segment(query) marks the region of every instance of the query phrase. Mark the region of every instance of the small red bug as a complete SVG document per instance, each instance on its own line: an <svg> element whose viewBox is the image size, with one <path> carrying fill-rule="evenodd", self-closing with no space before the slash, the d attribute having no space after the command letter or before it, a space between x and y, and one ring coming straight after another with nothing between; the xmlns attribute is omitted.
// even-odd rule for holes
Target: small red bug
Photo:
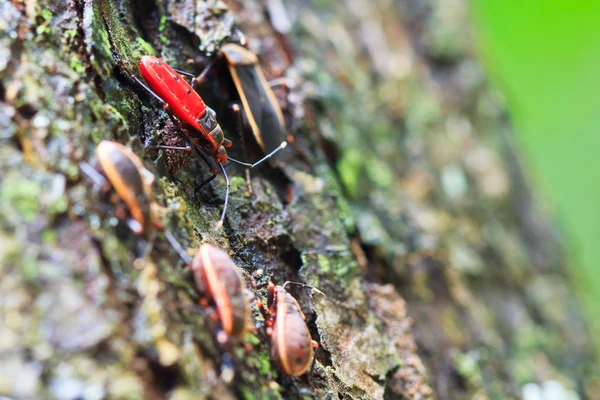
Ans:
<svg viewBox="0 0 600 400"><path fill-rule="evenodd" d="M95 151L98 164L97 169L85 162L80 162L80 167L103 191L108 191L112 188L116 192L115 203L123 202L128 214L121 217L136 235L148 239L150 235L152 225L161 226L158 222L152 221L151 212L150 188L154 180L153 174L144 167L140 159L128 148L120 143L104 140L99 143ZM118 217L120 213L116 212Z"/></svg>
<svg viewBox="0 0 600 400"><path fill-rule="evenodd" d="M283 142L280 146L254 164L245 163L227 156L226 148L231 147L232 142L225 138L222 130L216 119L215 112L207 106L199 95L194 89L181 75L194 76L182 71L174 70L163 61L155 57L147 55L140 59L140 71L148 86L136 77L132 76L135 81L143 87L162 104L172 118L175 117L179 121L178 126L183 130L187 137L188 143L187 147L165 146L157 146L166 149L190 151L194 148L211 170L212 176L196 187L197 191L214 179L219 169L226 180L226 191L223 211L217 226L218 228L223 224L227 208L230 184L224 165L229 161L252 168L269 158L278 151L284 148L287 143Z"/></svg>
<svg viewBox="0 0 600 400"><path fill-rule="evenodd" d="M283 286L276 286L270 282L268 288L268 311L264 310L262 303L258 301L258 306L263 314L271 336L271 355L278 369L283 373L289 376L300 376L308 370L315 361L313 349L318 348L318 343L312 339L302 311L296 299L287 292L285 287L290 284L296 284L318 290L305 284L287 281Z"/></svg>

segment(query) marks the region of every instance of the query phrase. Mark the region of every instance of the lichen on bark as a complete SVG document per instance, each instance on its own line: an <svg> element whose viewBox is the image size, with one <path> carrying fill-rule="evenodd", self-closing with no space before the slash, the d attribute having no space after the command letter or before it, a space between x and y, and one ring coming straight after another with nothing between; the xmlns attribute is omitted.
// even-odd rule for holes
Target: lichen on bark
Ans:
<svg viewBox="0 0 600 400"><path fill-rule="evenodd" d="M466 5L461 1L415 1L285 2L287 26L276 1L102 0L93 1L15 0L0 3L0 280L2 324L0 328L0 370L0 394L21 398L426 398L518 397L524 384L558 381L563 389L589 394L596 376L594 350L565 272L565 257L546 217L541 213L513 145L503 103L474 58ZM194 199L193 188L210 174L196 157L176 159L151 147L159 143L178 143L177 131L159 105L130 79L142 54L155 54L176 68L198 74L203 60L229 39L236 25L246 34L268 78L296 77L297 85L287 97L280 93L296 148L278 156L276 162L252 172L253 195L248 194L242 171L232 169L230 205L224 229L215 231L226 191L220 177ZM104 138L128 144L156 175L155 201L162 206L161 220L191 253L205 240L225 249L242 270L256 298L265 301L264 282L294 280L318 287L327 297L295 288L311 332L320 344L314 374L293 379L278 373L270 359L269 341L258 309L253 305L249 333L231 349L235 376L231 385L221 379L224 348L217 343L209 312L196 305L197 295L189 272L159 232L145 246L116 219L108 197L95 190L78 168L78 161L93 161L94 147ZM216 83L200 88L209 105L217 110L237 158L258 159L249 137L237 135L227 104L220 104Z"/></svg>

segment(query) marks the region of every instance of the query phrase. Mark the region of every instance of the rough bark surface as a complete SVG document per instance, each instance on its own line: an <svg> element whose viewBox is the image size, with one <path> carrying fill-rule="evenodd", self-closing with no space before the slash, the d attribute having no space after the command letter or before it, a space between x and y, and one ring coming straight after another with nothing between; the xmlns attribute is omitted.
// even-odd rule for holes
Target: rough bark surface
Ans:
<svg viewBox="0 0 600 400"><path fill-rule="evenodd" d="M536 201L515 151L501 96L489 84L475 57L466 5L462 0L286 1L283 15L278 0L222 2L193 0L0 0L0 394L16 398L98 399L103 398L319 398L418 399L515 398L538 391L593 398L599 377L592 343L566 271L566 259L561 242ZM235 22L246 35L269 79L286 75L298 82L288 96L278 91L297 147L278 156L277 162L252 172L253 195L247 193L243 172L231 167L232 189L225 227L214 230L225 197L223 180L218 178L194 200L193 187L210 174L196 157L188 159L150 149L152 145L180 143L181 138L161 107L129 79L142 55L155 54L177 68L199 74L198 62L230 38ZM233 382L222 380L224 348L217 343L208 311L195 305L198 297L189 271L159 232L145 244L117 221L111 200L93 188L77 166L81 160L93 162L95 145L104 138L128 144L156 175L155 200L162 207L157 216L192 253L205 240L224 248L243 271L257 299L265 300L264 282L294 280L317 286L328 298L293 289L304 310L312 335L320 344L314 374L292 379L279 373L270 359L269 342L257 307L252 306L251 330L232 350ZM259 158L249 137L235 135L235 122L213 79L200 89L235 144L230 154L249 160Z"/></svg>

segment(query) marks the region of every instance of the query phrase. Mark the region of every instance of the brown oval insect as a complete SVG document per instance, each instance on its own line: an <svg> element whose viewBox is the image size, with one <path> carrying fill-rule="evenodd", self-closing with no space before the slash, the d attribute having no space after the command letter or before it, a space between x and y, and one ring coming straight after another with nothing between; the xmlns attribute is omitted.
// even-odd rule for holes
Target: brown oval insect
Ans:
<svg viewBox="0 0 600 400"><path fill-rule="evenodd" d="M261 152L265 155L260 161L270 158L276 153L288 145L288 140L293 146L293 137L288 135L282 110L276 97L271 87L271 83L266 80L257 56L240 44L234 43L227 43L218 50L217 55L194 80L195 85L202 83L210 70L221 60L228 70L238 98L231 101L230 108L237 115L239 132L243 135L244 127L249 126L252 135ZM248 163L238 162L238 164L246 166L246 175L249 193L252 193L249 168L255 167L258 163ZM286 82L285 78L279 78L278 82ZM245 42L245 38L241 41Z"/></svg>
<svg viewBox="0 0 600 400"><path fill-rule="evenodd" d="M245 331L248 312L244 280L238 267L224 251L208 243L204 243L200 246L199 250L191 262L191 267L197 288L202 295L214 301L225 338L218 338L220 342L227 342L230 337L240 337Z"/></svg>
<svg viewBox="0 0 600 400"><path fill-rule="evenodd" d="M219 49L219 54L225 58L229 71L241 101L243 109L255 140L265 154L275 150L286 138L286 127L282 111L278 101L260 66L256 55L244 47L235 43L227 43Z"/></svg>
<svg viewBox="0 0 600 400"><path fill-rule="evenodd" d="M313 349L318 347L317 342L312 339L302 311L296 299L285 290L285 286L294 282L287 282L282 286L276 286L270 282L268 289L268 316L260 302L259 306L264 315L267 326L271 327L271 355L278 369L283 373L290 376L299 376L306 372L311 366L311 359L314 364L314 354Z"/></svg>
<svg viewBox="0 0 600 400"><path fill-rule="evenodd" d="M241 121L246 120L256 142L265 155L287 145L285 120L279 103L269 83L265 77L257 56L240 44L232 43L227 43L218 50L217 56L201 73L195 80L195 84L200 84L205 78L208 72L219 59L223 59L236 89L242 107L235 109ZM242 118L242 111L245 118Z"/></svg>
<svg viewBox="0 0 600 400"><path fill-rule="evenodd" d="M125 219L131 230L138 236L149 237L151 222L151 213L150 188L154 180L153 174L145 168L138 156L125 146L116 142L104 140L99 143L96 149L96 155L98 162L97 169L84 162L80 163L81 169L96 183L106 191L113 189L117 195L117 199L123 202L129 214Z"/></svg>

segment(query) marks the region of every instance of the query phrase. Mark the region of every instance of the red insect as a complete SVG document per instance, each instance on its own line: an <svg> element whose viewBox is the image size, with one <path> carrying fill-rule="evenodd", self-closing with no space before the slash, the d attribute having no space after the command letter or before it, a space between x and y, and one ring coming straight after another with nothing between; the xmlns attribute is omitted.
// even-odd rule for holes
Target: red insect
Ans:
<svg viewBox="0 0 600 400"><path fill-rule="evenodd" d="M306 285L288 281L282 286L276 286L270 282L268 288L268 311L264 310L262 303L257 303L263 314L271 336L271 356L279 370L283 373L290 376L299 376L306 372L315 361L313 349L318 348L318 343L312 339L302 311L297 301L284 289L288 284L296 284L311 288Z"/></svg>
<svg viewBox="0 0 600 400"><path fill-rule="evenodd" d="M188 145L184 147L168 146L157 146L166 149L190 151L194 148L211 170L212 176L196 187L195 191L199 190L214 179L219 169L226 180L226 191L223 211L217 227L220 227L223 223L226 212L230 187L230 182L223 165L230 161L247 167L252 168L269 158L278 151L285 147L286 143L282 143L279 147L254 164L242 162L227 156L226 148L231 147L232 142L224 137L223 131L217 121L215 112L207 106L199 95L194 89L181 75L185 75L194 78L192 74L176 70L167 65L164 61L152 56L143 56L140 61L140 71L147 85L133 75L135 80L159 101L172 118L176 118L179 127L183 130L187 137Z"/></svg>

